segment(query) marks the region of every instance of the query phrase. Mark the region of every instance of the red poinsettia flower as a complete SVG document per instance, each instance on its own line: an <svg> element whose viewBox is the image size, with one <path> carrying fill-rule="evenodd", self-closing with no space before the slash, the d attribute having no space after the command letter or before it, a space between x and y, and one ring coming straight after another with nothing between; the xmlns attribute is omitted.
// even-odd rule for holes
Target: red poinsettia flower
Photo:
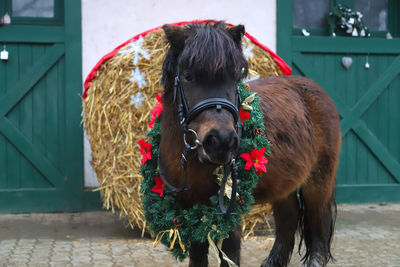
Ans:
<svg viewBox="0 0 400 267"><path fill-rule="evenodd" d="M243 111L243 109L241 109L239 110L239 114L241 121L242 124L244 122L242 121L249 120L250 120L250 113L248 112Z"/></svg>
<svg viewBox="0 0 400 267"><path fill-rule="evenodd" d="M152 111L151 109L151 120L148 125L151 128L153 128L155 123L155 120L159 117L162 112L163 108L162 98L163 94L159 95L159 94L156 95L158 102L153 109Z"/></svg>
<svg viewBox="0 0 400 267"><path fill-rule="evenodd" d="M163 195L163 193L165 185L161 178L162 177L154 177L155 182L156 184L152 189L153 192L161 194L160 195L160 199Z"/></svg>
<svg viewBox="0 0 400 267"><path fill-rule="evenodd" d="M146 143L144 139L142 139L138 141L138 143L140 147L140 152L143 156L141 161L143 166L147 160L147 159L151 159L151 143Z"/></svg>
<svg viewBox="0 0 400 267"><path fill-rule="evenodd" d="M265 164L269 161L264 156L264 155L266 148L264 147L259 150L255 148L250 153L245 153L241 154L241 158L246 161L246 164L244 168L246 170L250 170L253 165L256 170L256 174L260 176L261 172L266 172L266 169Z"/></svg>

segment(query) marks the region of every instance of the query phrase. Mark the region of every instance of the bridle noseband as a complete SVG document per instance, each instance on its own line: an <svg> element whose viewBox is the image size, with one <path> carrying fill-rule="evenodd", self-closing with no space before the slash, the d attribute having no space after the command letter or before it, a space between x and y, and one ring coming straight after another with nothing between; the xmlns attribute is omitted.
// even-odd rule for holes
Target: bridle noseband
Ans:
<svg viewBox="0 0 400 267"><path fill-rule="evenodd" d="M182 84L180 78L179 67L178 67L175 78L174 85L174 102L176 103L178 112L179 119L183 132L185 148L182 154L181 161L181 165L184 171L185 178L183 186L180 188L175 187L168 182L161 168L160 155L158 159L160 176L163 181L170 190L164 193L177 193L188 190L187 185L188 181L187 162L187 157L190 151L197 149L202 144L196 132L188 127L188 124L198 115L205 110L214 108L218 111L224 109L230 112L234 119L235 129L239 137L241 136L241 126L239 114L240 96L239 89L236 90L236 103L234 104L230 101L224 98L213 97L202 100L189 109L184 93ZM222 214L229 216L233 207L233 204L236 198L237 176L237 170L235 157L233 155L229 164L224 165L224 176L221 184L219 196L219 203ZM232 174L232 193L229 207L226 209L224 205L224 191L227 180L230 173ZM192 134L195 138L194 144L190 144L186 139L188 134Z"/></svg>

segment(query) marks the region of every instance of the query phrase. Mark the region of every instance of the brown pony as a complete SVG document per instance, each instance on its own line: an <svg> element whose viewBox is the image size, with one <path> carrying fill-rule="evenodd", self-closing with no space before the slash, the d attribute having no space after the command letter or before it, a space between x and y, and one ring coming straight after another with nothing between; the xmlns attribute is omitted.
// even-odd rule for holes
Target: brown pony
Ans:
<svg viewBox="0 0 400 267"><path fill-rule="evenodd" d="M248 83L251 91L257 92L260 97L267 137L272 144L267 173L261 176L254 192L257 203L272 203L276 228L276 238L272 251L260 266L286 266L289 262L294 246L296 230L300 233L301 243L305 243L306 251L303 259L306 266L325 266L332 257L330 249L336 215L336 206L334 196L334 189L340 142L339 116L334 104L321 87L309 79L301 77L272 77ZM178 109L176 103L176 77L180 80L185 100L189 109L204 100L211 98L223 98L235 104L236 89L243 68L247 71L247 64L241 49L241 42L245 31L242 25L229 28L222 22L203 24L194 24L183 27L167 25L162 26L170 46L163 65L164 107L161 124L162 134L160 149L160 166L169 183L177 187L182 187L184 182L184 171L181 167L181 154L184 149L183 132L180 123L183 111ZM240 141L235 126L233 113L226 109L206 108L200 112L188 123L188 127L198 133L199 147L187 157L188 190L178 193L178 200L188 209L196 203L209 203L209 197L217 193L218 189L213 172L217 166L227 163L238 149ZM223 243L222 249L233 262L240 266L240 231L238 227ZM193 243L189 249L190 266L207 266L208 243ZM222 266L229 266L222 258Z"/></svg>

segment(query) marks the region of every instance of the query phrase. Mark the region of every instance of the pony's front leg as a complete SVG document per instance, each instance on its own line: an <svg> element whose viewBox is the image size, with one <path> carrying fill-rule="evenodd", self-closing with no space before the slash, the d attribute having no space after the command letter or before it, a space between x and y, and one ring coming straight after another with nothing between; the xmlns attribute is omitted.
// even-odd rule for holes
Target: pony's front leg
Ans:
<svg viewBox="0 0 400 267"><path fill-rule="evenodd" d="M190 259L189 263L189 267L207 267L208 265L208 250L209 244L207 243L203 243L193 242L190 247L189 252Z"/></svg>
<svg viewBox="0 0 400 267"><path fill-rule="evenodd" d="M240 254L241 232L241 228L240 226L235 229L236 230L231 232L228 238L223 241L222 246L222 250L230 260L234 262L237 266L240 266ZM221 267L229 267L230 265L223 259L222 254L223 253L220 253Z"/></svg>

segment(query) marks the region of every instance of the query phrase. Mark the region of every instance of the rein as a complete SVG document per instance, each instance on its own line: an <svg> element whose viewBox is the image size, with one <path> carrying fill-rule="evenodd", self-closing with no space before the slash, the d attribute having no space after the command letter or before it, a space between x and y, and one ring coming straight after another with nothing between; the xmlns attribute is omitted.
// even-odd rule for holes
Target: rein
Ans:
<svg viewBox="0 0 400 267"><path fill-rule="evenodd" d="M239 137L241 136L241 129L242 127L239 118L240 93L238 87L236 93L236 105L224 98L208 98L199 102L189 109L187 103L184 93L182 84L180 80L179 67L178 68L174 84L174 101L177 106L180 124L183 131L183 136L185 147L181 157L181 166L184 171L184 182L182 188L177 188L168 182L161 167L161 159L159 154L158 162L160 177L169 190L164 193L177 193L188 190L187 186L188 182L187 159L190 152L196 150L202 144L198 137L198 134L194 130L189 128L188 125L193 119L203 111L208 109L215 108L220 112L223 108L229 111L233 116L235 125L235 129ZM230 163L224 165L224 176L220 185L219 200L219 205L222 215L229 216L231 213L236 198L237 184L237 169L235 156L232 156ZM224 198L225 186L230 173L231 174L232 180L232 192L228 209L225 208L224 203ZM194 144L192 145L188 142L186 138L188 134L193 134L195 138Z"/></svg>

